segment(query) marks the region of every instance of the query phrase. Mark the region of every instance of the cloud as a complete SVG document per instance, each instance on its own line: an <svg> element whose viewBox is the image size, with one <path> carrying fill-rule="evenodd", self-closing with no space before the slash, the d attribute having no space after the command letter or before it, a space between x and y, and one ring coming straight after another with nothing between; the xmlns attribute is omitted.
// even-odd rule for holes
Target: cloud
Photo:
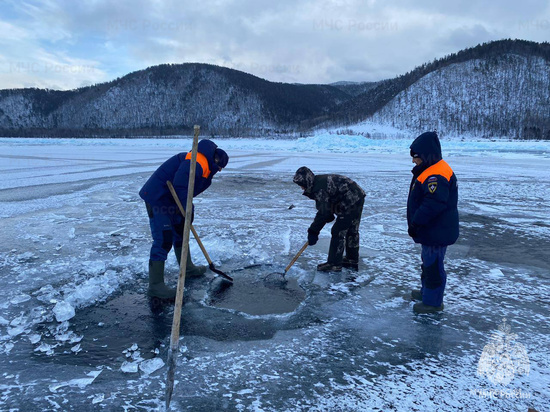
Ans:
<svg viewBox="0 0 550 412"><path fill-rule="evenodd" d="M73 36L60 24L47 16L58 11L58 6L51 1L45 1L42 5L45 9L40 9L38 5L25 2L16 3L16 16L10 21L0 21L0 48L1 52L0 67L2 74L0 78L0 88L9 88L32 87L59 89L70 89L105 81L109 79L109 74L101 70L99 61L92 58L84 58L73 55L66 50L67 45L71 44ZM48 28L51 23L52 27Z"/></svg>
<svg viewBox="0 0 550 412"><path fill-rule="evenodd" d="M0 66L2 73L0 80L0 88L9 88L32 87L56 89L71 89L101 82L108 80L109 76L105 71L101 70L99 61L72 57L61 50L51 52L45 49L35 42L26 34L17 40L2 38L0 42L2 53L0 60Z"/></svg>
<svg viewBox="0 0 550 412"><path fill-rule="evenodd" d="M282 0L275 2L256 0L215 0L196 2L185 0L120 0L116 2L101 0L78 2L66 0L29 0L21 2L12 1L0 7L8 8L0 25L0 32L7 35L2 41L2 87L22 86L21 81L35 85L56 84L63 88L106 80L161 63L203 62L236 68L273 81L305 83L327 83L341 80L372 81L399 75L425 62L482 42L509 37L545 41L550 33L550 14L547 2L539 0L510 1L468 0L454 2L399 0L388 2L373 0ZM43 64L44 60L55 62L52 67L91 68L88 73L55 73L51 70L14 73L6 69L5 61Z"/></svg>

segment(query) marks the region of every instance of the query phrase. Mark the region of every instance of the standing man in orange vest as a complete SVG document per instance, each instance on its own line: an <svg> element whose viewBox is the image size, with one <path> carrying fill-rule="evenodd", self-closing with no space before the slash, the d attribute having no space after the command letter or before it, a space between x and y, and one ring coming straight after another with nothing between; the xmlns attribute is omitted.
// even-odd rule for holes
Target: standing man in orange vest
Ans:
<svg viewBox="0 0 550 412"><path fill-rule="evenodd" d="M459 235L459 220L457 207L458 197L457 179L451 167L442 159L441 146L436 132L426 132L417 137L410 146L410 153L415 166L412 170L413 176L408 197L407 208L408 234L413 238L414 242L422 245L421 257L422 261L421 289L411 291L412 298L419 301L412 309L417 313L431 313L443 310L443 298L446 282L446 274L444 268L444 259L447 247L455 243Z"/></svg>
<svg viewBox="0 0 550 412"><path fill-rule="evenodd" d="M153 242L150 254L149 267L149 281L148 296L166 299L175 298L176 290L166 286L164 282L164 268L168 253L173 246L179 265L182 249L184 219L168 188L166 182L171 181L182 205L186 205L189 179L191 152L175 155L162 164L147 181L139 193L140 197L145 201L150 223ZM197 163L193 197L197 196L211 185L213 176L227 165L229 158L226 152L221 149L212 141L205 139L198 143ZM186 264L186 275L190 277L203 276L206 270L206 266L194 266L189 252Z"/></svg>

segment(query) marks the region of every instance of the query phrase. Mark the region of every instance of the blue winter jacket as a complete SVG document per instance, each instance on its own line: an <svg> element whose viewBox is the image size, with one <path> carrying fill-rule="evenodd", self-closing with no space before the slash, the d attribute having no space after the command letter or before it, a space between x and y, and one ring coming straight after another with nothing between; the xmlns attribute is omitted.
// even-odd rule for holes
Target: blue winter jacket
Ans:
<svg viewBox="0 0 550 412"><path fill-rule="evenodd" d="M162 164L151 176L139 192L140 197L147 203L155 207L164 207L171 208L165 210L177 210L176 204L168 188L166 182L171 181L182 205L185 207L187 200L191 152L187 153L180 153L172 157ZM211 141L205 139L198 142L198 150L193 198L208 188L211 184L213 176L217 173L218 168L214 161L214 155L217 145Z"/></svg>
<svg viewBox="0 0 550 412"><path fill-rule="evenodd" d="M419 155L422 160L421 164L412 168L413 177L410 188L407 205L407 219L409 227L414 226L416 234L413 239L417 243L429 246L447 246L455 243L459 235L459 219L457 206L458 198L458 190L456 176L448 164L442 158L440 142L435 132L427 132L416 138L410 147L411 151Z"/></svg>

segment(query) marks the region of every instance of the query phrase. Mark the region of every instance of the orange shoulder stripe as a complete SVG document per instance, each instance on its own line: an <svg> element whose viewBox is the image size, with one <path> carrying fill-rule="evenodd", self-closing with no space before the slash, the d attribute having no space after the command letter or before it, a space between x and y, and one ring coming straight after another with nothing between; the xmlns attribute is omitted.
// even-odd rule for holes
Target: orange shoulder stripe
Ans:
<svg viewBox="0 0 550 412"><path fill-rule="evenodd" d="M202 176L204 178L208 178L210 174L210 171L207 158L201 153L197 151L197 163L199 163L203 171ZM186 160L190 160L192 156L192 152L188 152L185 158Z"/></svg>
<svg viewBox="0 0 550 412"><path fill-rule="evenodd" d="M453 174L453 170L451 168L444 160L440 160L439 162L431 166L427 169L418 177L418 181L423 184L426 179L430 176L435 175L442 175L445 179L449 181Z"/></svg>

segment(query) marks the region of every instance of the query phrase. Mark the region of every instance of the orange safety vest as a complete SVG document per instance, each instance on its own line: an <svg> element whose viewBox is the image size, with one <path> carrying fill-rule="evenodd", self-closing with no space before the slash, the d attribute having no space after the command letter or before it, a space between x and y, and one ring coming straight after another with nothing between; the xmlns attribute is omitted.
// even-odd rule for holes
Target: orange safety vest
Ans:
<svg viewBox="0 0 550 412"><path fill-rule="evenodd" d="M431 166L422 173L420 175L417 179L422 185L428 177L432 175L440 175L444 177L449 182L453 174L453 170L451 168L444 160L440 160L439 162Z"/></svg>
<svg viewBox="0 0 550 412"><path fill-rule="evenodd" d="M197 151L197 163L199 163L203 171L202 176L204 178L208 178L210 175L210 170L207 158L201 153ZM185 158L186 160L190 160L192 156L192 152L188 152Z"/></svg>

